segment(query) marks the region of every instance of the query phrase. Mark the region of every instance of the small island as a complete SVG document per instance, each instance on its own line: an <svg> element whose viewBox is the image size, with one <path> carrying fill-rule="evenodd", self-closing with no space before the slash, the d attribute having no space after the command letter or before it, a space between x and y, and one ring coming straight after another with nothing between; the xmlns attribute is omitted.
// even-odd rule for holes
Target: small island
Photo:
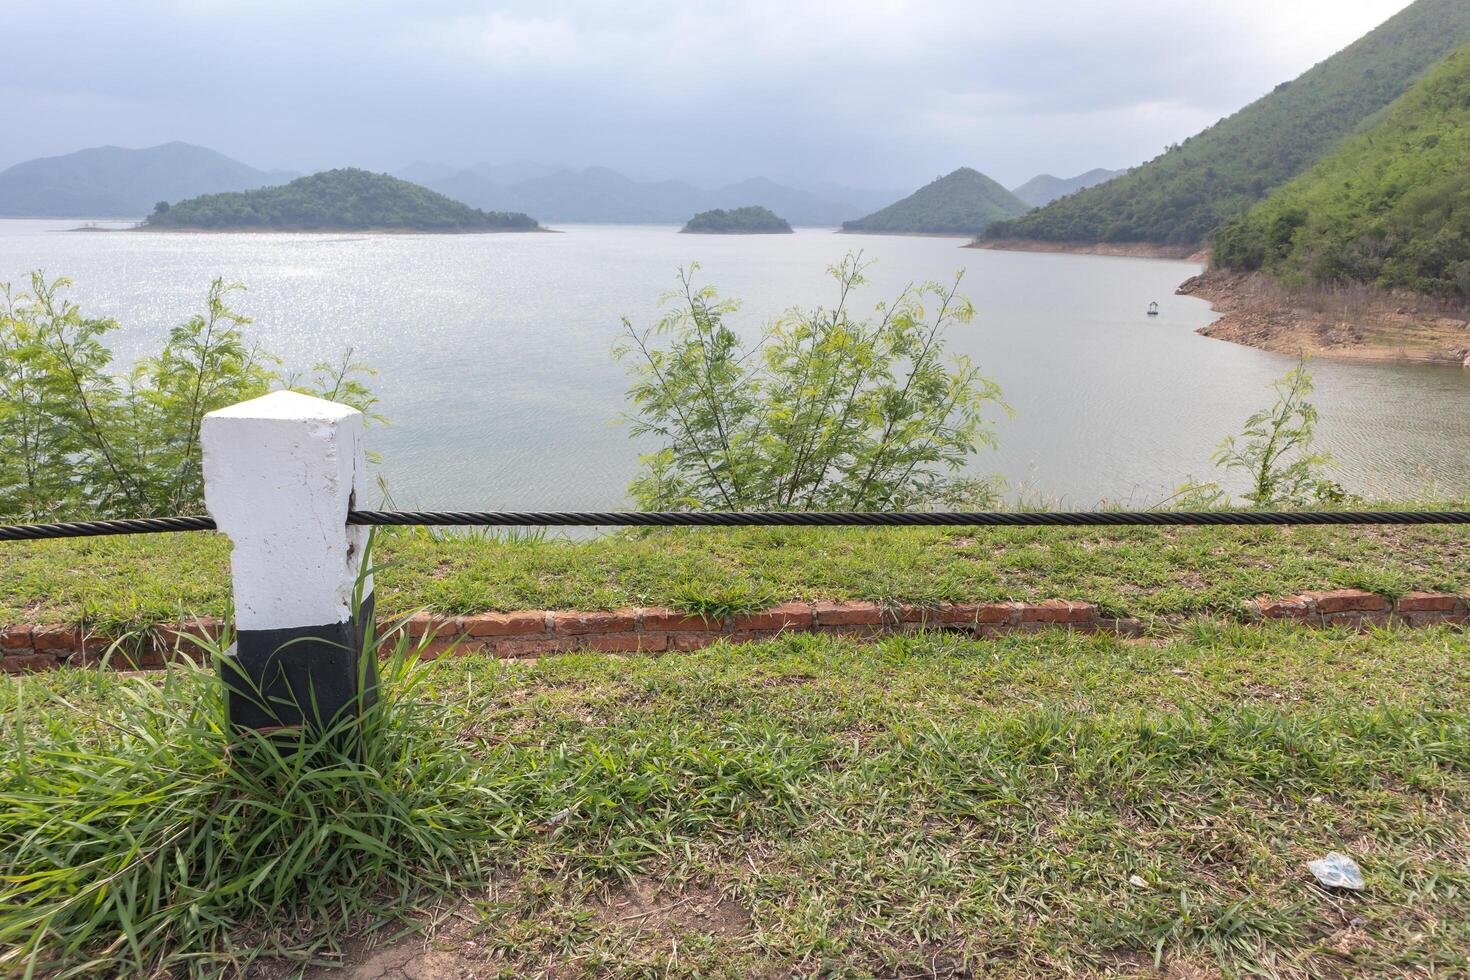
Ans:
<svg viewBox="0 0 1470 980"><path fill-rule="evenodd" d="M272 231L359 231L464 233L543 231L536 220L523 213L478 210L421 186L383 174L349 168L321 172L280 185L239 192L207 194L173 204L160 202L141 228L147 230Z"/></svg>
<svg viewBox="0 0 1470 980"><path fill-rule="evenodd" d="M792 226L785 220L763 206L747 206L729 210L719 209L708 210L697 214L686 223L680 233L703 234L793 234Z"/></svg>

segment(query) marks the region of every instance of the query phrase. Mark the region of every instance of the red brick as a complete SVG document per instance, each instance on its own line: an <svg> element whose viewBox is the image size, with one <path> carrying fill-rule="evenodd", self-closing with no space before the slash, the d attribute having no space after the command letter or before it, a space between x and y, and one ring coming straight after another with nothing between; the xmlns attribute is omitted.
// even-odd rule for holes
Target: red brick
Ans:
<svg viewBox="0 0 1470 980"><path fill-rule="evenodd" d="M706 632L719 629L721 624L718 618L707 618L701 615L693 615L676 610L664 608L646 608L639 611L642 627L646 631L683 631Z"/></svg>
<svg viewBox="0 0 1470 980"><path fill-rule="evenodd" d="M81 632L75 628L59 625L47 625L32 628L32 648L39 652L46 651L75 652L81 649Z"/></svg>
<svg viewBox="0 0 1470 980"><path fill-rule="evenodd" d="M633 609L618 609L620 610L587 612L571 611L559 611L554 614L554 633L569 635L632 632L635 627L635 614Z"/></svg>
<svg viewBox="0 0 1470 980"><path fill-rule="evenodd" d="M187 661L197 664L207 663L212 656L208 649L188 644L176 648L167 649L159 648L160 652L166 661L173 662Z"/></svg>
<svg viewBox="0 0 1470 980"><path fill-rule="evenodd" d="M25 650L31 648L32 627L28 625L14 625L0 628L0 649L7 650Z"/></svg>
<svg viewBox="0 0 1470 980"><path fill-rule="evenodd" d="M150 666L163 666L162 654L156 652L152 643L140 643L133 639L125 639L120 642L101 636L88 636L83 639L81 649L66 660L72 666L105 666L113 669L126 670Z"/></svg>
<svg viewBox="0 0 1470 980"><path fill-rule="evenodd" d="M537 610L505 613L489 613L467 616L462 619L462 628L467 635L475 637L496 637L540 634L546 631L546 612Z"/></svg>
<svg viewBox="0 0 1470 980"><path fill-rule="evenodd" d="M415 649L420 661L433 661L448 653L453 653L457 655L463 652L454 638L435 638L426 641Z"/></svg>
<svg viewBox="0 0 1470 980"><path fill-rule="evenodd" d="M943 606L938 610L939 621L947 625L966 625L1003 623L1012 621L1017 615L1022 606L1016 603L986 603L982 604L956 604Z"/></svg>
<svg viewBox="0 0 1470 980"><path fill-rule="evenodd" d="M644 653L663 652L667 647L668 637L661 633L617 633L608 635L592 635L585 637L588 648L602 652L613 653Z"/></svg>
<svg viewBox="0 0 1470 980"><path fill-rule="evenodd" d="M1389 618L1387 613L1377 612L1345 611L1325 614L1322 621L1328 625L1341 625L1365 628L1370 625L1379 626L1384 626L1388 624Z"/></svg>
<svg viewBox="0 0 1470 980"><path fill-rule="evenodd" d="M156 669L164 667L166 662L163 652L150 646L142 649L117 649L111 652L106 665L115 670L133 670Z"/></svg>
<svg viewBox="0 0 1470 980"><path fill-rule="evenodd" d="M405 629L410 637L418 638L431 635L441 638L451 636L458 632L459 624L457 619L429 612L419 612L410 616L405 623Z"/></svg>
<svg viewBox="0 0 1470 980"><path fill-rule="evenodd" d="M521 638L498 639L493 642L493 652L496 657L507 659L529 657L559 652L569 649L574 645L572 640L564 638L542 637L523 637Z"/></svg>
<svg viewBox="0 0 1470 980"><path fill-rule="evenodd" d="M732 616L729 627L733 630L746 631L808 629L813 625L813 611L811 606L804 603L790 602L773 606L761 611Z"/></svg>
<svg viewBox="0 0 1470 980"><path fill-rule="evenodd" d="M220 634L222 626L218 620L208 621L199 620L189 623L160 625L154 629L155 642L161 649L171 652L177 651L191 657L203 655L202 644L213 642Z"/></svg>
<svg viewBox="0 0 1470 980"><path fill-rule="evenodd" d="M882 625L884 618L884 611L873 602L850 602L818 601L814 606L816 621L819 626L875 626Z"/></svg>
<svg viewBox="0 0 1470 980"><path fill-rule="evenodd" d="M1275 599L1263 597L1256 600L1258 613L1265 619L1292 619L1305 618L1313 613L1313 603L1309 598L1297 596Z"/></svg>
<svg viewBox="0 0 1470 980"><path fill-rule="evenodd" d="M1382 597L1373 593L1357 589L1339 589L1324 592L1304 593L1303 597L1313 601L1318 612L1325 614L1353 611L1364 611L1373 612L1387 610L1388 602Z"/></svg>
<svg viewBox="0 0 1470 980"><path fill-rule="evenodd" d="M1442 625L1450 625L1463 626L1470 622L1470 617L1462 613L1427 612L1412 612L1408 613L1395 613L1399 621L1413 627L1426 627Z"/></svg>
<svg viewBox="0 0 1470 980"><path fill-rule="evenodd" d="M1454 612L1459 604L1460 598L1455 594L1432 592L1411 592L1399 598L1395 606L1396 610L1403 613L1416 612Z"/></svg>
<svg viewBox="0 0 1470 980"><path fill-rule="evenodd" d="M31 672L55 669L59 665L55 655L40 653L27 654L13 655L0 658L0 672L11 673Z"/></svg>
<svg viewBox="0 0 1470 980"><path fill-rule="evenodd" d="M1050 599L1039 603L1030 603L1023 605L1021 612L1021 621L1027 623L1033 622L1053 624L1087 624L1095 621L1097 614L1094 604L1056 599Z"/></svg>
<svg viewBox="0 0 1470 980"><path fill-rule="evenodd" d="M669 636L669 649L683 652L687 652L705 648L714 644L721 639L721 634L713 633L691 633L679 632Z"/></svg>

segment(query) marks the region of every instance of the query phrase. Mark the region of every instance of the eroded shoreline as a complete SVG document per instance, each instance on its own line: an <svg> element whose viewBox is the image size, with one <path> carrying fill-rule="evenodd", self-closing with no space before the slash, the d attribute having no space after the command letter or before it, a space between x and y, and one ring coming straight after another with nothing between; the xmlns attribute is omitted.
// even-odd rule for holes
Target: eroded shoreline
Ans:
<svg viewBox="0 0 1470 980"><path fill-rule="evenodd" d="M1292 290L1282 287L1260 273L1236 273L1208 270L1181 283L1175 294L1204 298L1221 317L1197 332L1210 337L1277 353L1379 363L1411 363L1470 366L1470 311L1417 294L1400 294L1364 287Z"/></svg>
<svg viewBox="0 0 1470 980"><path fill-rule="evenodd" d="M1153 258L1204 262L1208 256L1205 251L1192 246L1171 246L1148 243L1099 243L1057 242L1028 239L976 239L963 247L990 250L1101 255L1122 257Z"/></svg>

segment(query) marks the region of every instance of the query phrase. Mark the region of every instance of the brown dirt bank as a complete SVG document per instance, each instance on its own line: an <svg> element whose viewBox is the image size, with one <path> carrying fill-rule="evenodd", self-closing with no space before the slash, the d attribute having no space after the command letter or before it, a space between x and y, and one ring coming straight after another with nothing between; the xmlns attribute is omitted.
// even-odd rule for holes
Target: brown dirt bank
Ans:
<svg viewBox="0 0 1470 980"><path fill-rule="evenodd" d="M972 237L971 233L959 232L907 232L838 228L836 234L855 235L909 237L968 239Z"/></svg>
<svg viewBox="0 0 1470 980"><path fill-rule="evenodd" d="M1158 258L1206 262L1207 253L1192 246L1171 246L1137 242L1129 243L1103 243L1059 242L1025 239L977 239L964 246L978 249L1103 255L1129 257Z"/></svg>
<svg viewBox="0 0 1470 980"><path fill-rule="evenodd" d="M1199 330L1202 335L1284 354L1317 356L1364 361L1463 364L1470 368L1470 311L1422 295L1395 293L1364 287L1288 289L1261 274L1209 270L1184 282L1175 292L1207 299L1222 318Z"/></svg>

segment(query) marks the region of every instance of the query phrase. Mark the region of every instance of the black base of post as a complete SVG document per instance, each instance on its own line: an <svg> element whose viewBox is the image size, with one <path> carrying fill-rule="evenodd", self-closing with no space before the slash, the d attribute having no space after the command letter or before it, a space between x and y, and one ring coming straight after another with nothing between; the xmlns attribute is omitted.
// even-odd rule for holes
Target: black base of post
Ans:
<svg viewBox="0 0 1470 980"><path fill-rule="evenodd" d="M266 729L307 727L315 732L327 731L349 714L355 715L377 700L376 654L364 643L374 624L374 598L370 595L364 598L356 615L345 623L266 630L240 630L234 647L221 668L227 689L229 718L234 728Z"/></svg>

